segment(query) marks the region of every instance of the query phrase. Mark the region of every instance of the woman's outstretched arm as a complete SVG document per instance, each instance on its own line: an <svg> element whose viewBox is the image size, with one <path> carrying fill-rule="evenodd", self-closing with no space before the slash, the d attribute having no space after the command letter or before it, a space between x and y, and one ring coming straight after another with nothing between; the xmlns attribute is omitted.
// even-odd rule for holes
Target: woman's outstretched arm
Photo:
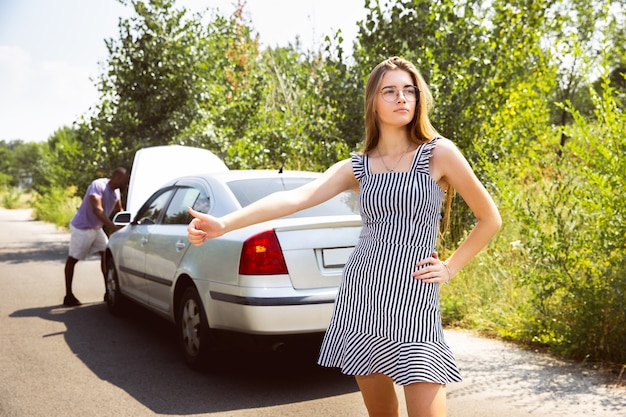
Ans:
<svg viewBox="0 0 626 417"><path fill-rule="evenodd" d="M273 193L241 209L219 218L198 212L190 208L189 212L194 218L188 226L188 235L190 242L199 246L207 240L220 236L230 231L258 223L285 216L321 203L344 191L351 190L358 191L358 183L354 176L350 159L336 163L317 179L296 189Z"/></svg>

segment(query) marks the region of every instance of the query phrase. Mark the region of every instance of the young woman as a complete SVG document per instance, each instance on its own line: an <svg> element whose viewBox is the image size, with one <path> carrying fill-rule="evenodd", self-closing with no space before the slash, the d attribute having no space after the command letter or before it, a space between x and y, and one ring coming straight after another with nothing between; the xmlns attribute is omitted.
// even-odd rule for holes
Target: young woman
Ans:
<svg viewBox="0 0 626 417"><path fill-rule="evenodd" d="M429 121L428 112L433 103L430 91L414 64L394 56L376 66L367 80L365 107L365 139L363 151L333 165L318 179L298 189L273 194L236 212L217 218L190 210L194 218L188 228L189 240L196 245L235 229L286 215L318 204L346 190L358 192L363 225L359 241L345 266L331 322L325 336L318 363L323 366L339 367L343 373L355 376L370 417L399 416L399 406L394 384L403 385L409 416L446 416L445 388L447 383L461 380L453 355L444 339L439 307L439 284L446 283L486 245L499 229L502 220L492 199L456 146L447 139L440 137ZM435 249L443 199L449 187L455 188L478 219L471 233L445 262L440 260Z"/></svg>

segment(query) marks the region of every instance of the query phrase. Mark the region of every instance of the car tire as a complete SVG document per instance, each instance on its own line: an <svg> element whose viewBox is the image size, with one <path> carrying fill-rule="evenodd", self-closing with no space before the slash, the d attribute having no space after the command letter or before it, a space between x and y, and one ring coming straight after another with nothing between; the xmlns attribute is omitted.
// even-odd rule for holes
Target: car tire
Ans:
<svg viewBox="0 0 626 417"><path fill-rule="evenodd" d="M179 304L179 309L177 323L179 337L184 357L187 364L191 369L203 371L209 369L209 358L213 345L211 332L201 299L197 290L194 286L189 286L184 291Z"/></svg>
<svg viewBox="0 0 626 417"><path fill-rule="evenodd" d="M118 316L122 315L125 310L125 303L126 301L120 290L119 280L112 257L108 257L106 260L105 272L106 292L106 301L109 312L113 315Z"/></svg>

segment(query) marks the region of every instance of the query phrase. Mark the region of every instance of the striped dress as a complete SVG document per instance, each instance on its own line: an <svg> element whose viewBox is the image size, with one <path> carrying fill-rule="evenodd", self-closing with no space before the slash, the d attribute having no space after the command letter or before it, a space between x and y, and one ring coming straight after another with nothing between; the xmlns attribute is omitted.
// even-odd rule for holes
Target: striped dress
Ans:
<svg viewBox="0 0 626 417"><path fill-rule="evenodd" d="M435 247L444 193L429 173L429 158L436 143L434 139L416 149L410 172L388 172L371 174L367 155L353 154L352 159L353 171L360 184L359 199L363 226L359 241L345 266L331 321L323 342L318 363L323 366L340 368L346 375L367 375L373 373L384 373L401 386L417 382L431 382L445 384L462 380L450 349L444 339L439 304L439 284L422 283L411 276L417 262L431 255Z"/></svg>

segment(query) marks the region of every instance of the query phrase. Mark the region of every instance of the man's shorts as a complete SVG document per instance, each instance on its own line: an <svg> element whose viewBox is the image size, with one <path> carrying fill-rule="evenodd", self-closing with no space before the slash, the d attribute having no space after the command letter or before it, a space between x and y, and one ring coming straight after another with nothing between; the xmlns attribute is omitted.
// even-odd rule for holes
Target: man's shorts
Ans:
<svg viewBox="0 0 626 417"><path fill-rule="evenodd" d="M96 229L79 229L70 225L71 236L70 239L69 256L78 260L84 260L89 256L105 251L108 242L108 238L102 228Z"/></svg>

